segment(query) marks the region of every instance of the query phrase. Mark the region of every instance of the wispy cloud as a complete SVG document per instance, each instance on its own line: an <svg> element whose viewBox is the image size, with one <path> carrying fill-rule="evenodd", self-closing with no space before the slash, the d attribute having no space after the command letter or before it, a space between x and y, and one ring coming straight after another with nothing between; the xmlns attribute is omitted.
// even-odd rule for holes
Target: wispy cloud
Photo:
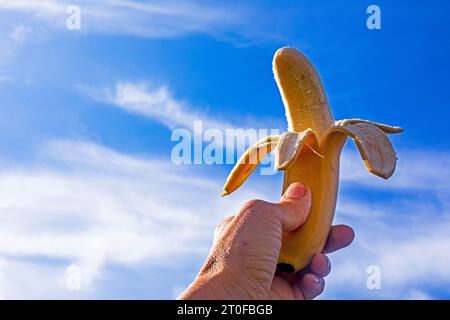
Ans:
<svg viewBox="0 0 450 320"><path fill-rule="evenodd" d="M421 212L415 207L421 201L413 201L405 208L412 215L418 215L415 219L402 218L396 215L396 202L391 203L391 209L385 205L386 216L373 218L371 210L367 210L358 218L342 219L355 227L357 234L355 244L348 250L333 259L334 270L330 276L328 289L325 297L332 298L358 297L363 298L398 298L405 299L414 298L411 294L418 291L429 297L435 288L448 291L446 295L450 295L448 288L450 281L450 253L448 249L450 244L450 215L448 206L444 208L444 212ZM381 290L369 290L365 284L368 278L367 269L371 265L379 266L381 273ZM338 209L337 215L344 213Z"/></svg>
<svg viewBox="0 0 450 320"><path fill-rule="evenodd" d="M3 83L11 82L15 80L13 78L9 76L4 74L0 74L0 86Z"/></svg>
<svg viewBox="0 0 450 320"><path fill-rule="evenodd" d="M0 12L0 78L0 83L10 79L2 75L2 69L9 66L11 58L13 58L17 50L23 47L26 41L30 36L32 32L30 28L22 24L18 24L14 23L12 27L6 23L2 23L2 12Z"/></svg>
<svg viewBox="0 0 450 320"><path fill-rule="evenodd" d="M448 181L450 181L450 171L441 169L450 167L450 153L443 151L428 150L401 150L397 153L399 158L395 175L387 181L368 174L359 155L355 152L346 152L341 162L342 172L342 178L347 182L361 184L373 187L389 189L396 189L412 191L413 190L430 190L435 192L448 194L450 187Z"/></svg>
<svg viewBox="0 0 450 320"><path fill-rule="evenodd" d="M84 88L83 91L91 97L98 101L123 109L128 112L140 115L159 122L171 129L180 127L185 128L191 128L195 121L202 121L206 127L215 128L222 130L234 127L225 121L218 121L216 117L212 117L200 111L200 108L194 108L175 98L167 86L152 87L145 83L141 83L121 82L119 81L114 88L108 88L100 90Z"/></svg>
<svg viewBox="0 0 450 320"><path fill-rule="evenodd" d="M23 43L25 40L30 31L30 29L24 26L18 26L11 32L10 37L15 41L19 43Z"/></svg>
<svg viewBox="0 0 450 320"><path fill-rule="evenodd" d="M16 1L12 0L0 0L0 6L4 9L17 10L21 10L34 11L39 14L49 14L62 13L67 6L68 5L63 3L63 2L51 0L44 0L40 1L32 0L20 0Z"/></svg>
<svg viewBox="0 0 450 320"><path fill-rule="evenodd" d="M390 180L384 180L370 174L366 169L358 153L351 147L345 150L341 164L342 183L348 187L341 195L337 212L338 220L354 225L358 233L357 244L345 254L345 260L338 258L336 271L331 277L331 288L327 293L329 297L339 297L340 288L347 282L353 283L351 296L356 293L366 297L393 298L429 298L429 294L422 289L425 287L445 283L450 276L450 253L445 250L450 241L448 236L450 229L450 199L448 195L448 183L450 176L441 170L443 164L450 164L450 154L431 150L398 150L399 161L396 172ZM133 105L130 100L124 103L128 98L138 96L144 99L131 99L135 102L140 101L141 108L137 112L155 118L154 111L142 110L145 105L142 101L157 101L162 99L150 99L150 95L141 95L131 94L132 90L116 90L115 100L117 105ZM366 267L372 264L381 265L385 290L372 292L366 288ZM354 188L368 191L380 199L362 197L357 193L353 194ZM188 119L193 113L180 106L186 113L181 119ZM164 94L155 95L165 97L167 91L163 90ZM430 281L428 275L433 275L434 279ZM126 99L117 98L123 94ZM435 265L436 259L442 263ZM168 106L163 110L172 110Z"/></svg>
<svg viewBox="0 0 450 320"><path fill-rule="evenodd" d="M345 297L403 299L422 299L433 298L433 289L439 288L450 293L447 289L450 284L450 198L448 187L448 173L441 169L445 163L450 163L449 153L426 150L401 150L397 151L400 158L396 172L392 178L386 181L370 175L366 170L357 152L347 149L342 160L342 184L346 186L339 199L336 214L336 221L351 224L356 230L356 240L350 249L338 254L333 260L335 268L330 276L326 298L340 298ZM381 290L369 290L365 284L369 275L365 272L370 265L378 265L381 271ZM361 195L362 190L368 192L368 196Z"/></svg>
<svg viewBox="0 0 450 320"><path fill-rule="evenodd" d="M15 165L0 170L0 257L4 257L0 279L3 285L2 294L7 298L28 296L28 292L35 292L37 296L53 296L61 291L70 294L64 289L65 268L72 263L80 265L83 272L83 286L88 290L106 265L115 264L125 266L148 265L172 265L174 255L179 259L186 257L204 257L208 250L215 224L226 215L235 212L239 204L245 198L254 196L254 191L243 192L236 203L225 202L220 196L221 185L219 181L193 173L192 167L177 166L157 159L136 157L120 153L93 143L68 141L55 141L40 147L42 163L26 167ZM16 288L37 283L29 280L36 273L21 274L18 278L8 276L16 265L25 258L32 259L42 258L56 261L44 277L53 279L45 287L38 290L22 287L22 292ZM23 261L23 268L30 263Z"/></svg>
<svg viewBox="0 0 450 320"><path fill-rule="evenodd" d="M220 130L224 132L228 129L248 129L252 128L256 130L262 129L267 131L274 130L274 132L283 126L281 121L269 118L258 118L250 116L242 116L237 117L231 114L225 112L207 113L205 106L194 106L175 96L168 86L154 86L147 82L117 81L114 87L95 88L80 86L81 92L86 96L98 102L122 109L130 113L143 116L147 118L161 123L170 129L181 128L192 128L195 121L201 121L204 128L212 128Z"/></svg>
<svg viewBox="0 0 450 320"><path fill-rule="evenodd" d="M222 179L212 179L192 166L176 166L158 159L124 154L93 143L80 141L52 141L40 147L40 162L26 168L16 164L0 169L0 253L2 257L0 279L3 297L25 297L41 297L70 296L65 287L65 268L72 263L80 265L83 271L84 291L78 293L82 296L95 289L105 267L111 264L127 266L173 265L173 257L201 261L208 252L215 224L225 216L234 213L243 202L251 198L276 199L275 192L253 188L263 183L247 184L229 199L219 198ZM432 293L427 291L430 286L447 286L450 278L450 255L447 249L450 245L450 217L448 197L429 200L414 197L401 203L401 211L395 199L368 201L346 190L341 196L337 212L337 221L351 224L356 229L357 237L354 245L333 257L334 269L329 279L325 297L354 297L403 298L429 298ZM372 264L379 265L382 271L382 291L369 291L366 287L366 267ZM38 268L48 283L36 288L27 288L36 284L32 271ZM423 204L428 201L438 201L438 211L429 213ZM24 270L19 276L11 277L12 268ZM36 262L43 258L55 263ZM429 158L415 159L426 164ZM385 194L390 188L378 187ZM182 281L172 284L178 288ZM426 191L434 192L432 187Z"/></svg>
<svg viewBox="0 0 450 320"><path fill-rule="evenodd" d="M122 1L106 0L86 1L82 0L75 3L81 8L82 20L82 30L86 32L113 34L122 34L150 38L168 38L198 33L233 41L239 38L252 39L260 37L263 33L257 31L257 22L248 23L256 10L246 10L242 5L238 12L229 6L210 2L174 1L142 1L126 0ZM62 32L68 15L66 12L67 6L72 3L68 1L46 0L0 0L0 8L11 11L24 13L41 22L45 22L50 26L59 28ZM265 38L273 37L266 31Z"/></svg>

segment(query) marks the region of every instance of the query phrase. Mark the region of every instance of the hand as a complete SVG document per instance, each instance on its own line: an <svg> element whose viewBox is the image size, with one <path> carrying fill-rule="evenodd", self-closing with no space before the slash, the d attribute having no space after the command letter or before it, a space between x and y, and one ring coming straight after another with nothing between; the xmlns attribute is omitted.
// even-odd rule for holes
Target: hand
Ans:
<svg viewBox="0 0 450 320"><path fill-rule="evenodd" d="M324 288L324 278L330 271L330 262L326 254L348 246L354 238L353 230L349 227L344 225L337 225L332 227L323 252L315 255L308 267L295 274L288 274L277 272L276 267L281 246L282 232L291 232L303 224L307 217L311 203L311 194L309 188L300 183L293 183L288 189L279 203L270 203L260 200L253 200L244 205L236 216L232 216L224 220L216 229L214 245L208 258L197 277L188 289L179 297L182 299L312 299L321 294Z"/></svg>

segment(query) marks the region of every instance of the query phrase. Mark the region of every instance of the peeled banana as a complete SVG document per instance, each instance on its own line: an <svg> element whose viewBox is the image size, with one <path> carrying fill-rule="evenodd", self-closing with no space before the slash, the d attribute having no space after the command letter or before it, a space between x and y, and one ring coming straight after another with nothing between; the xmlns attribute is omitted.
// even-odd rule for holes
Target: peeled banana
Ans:
<svg viewBox="0 0 450 320"><path fill-rule="evenodd" d="M295 182L305 183L312 190L312 205L306 222L295 231L283 234L282 245L278 263L278 270L286 272L293 272L306 268L314 255L322 251L331 227L336 204L339 179L339 164L341 151L348 136L354 139L368 171L387 180L393 173L396 165L396 154L386 134L398 133L404 130L400 127L390 126L359 119L353 119L334 121L332 113L320 77L311 62L301 53L293 48L285 47L276 52L273 61L273 72L284 104L288 126L288 131L279 136L271 136L264 138L248 149L238 161L228 177L224 187L223 195L230 194L244 182L262 159L266 155L273 149L276 154L275 170L284 170L283 194L289 185Z"/></svg>

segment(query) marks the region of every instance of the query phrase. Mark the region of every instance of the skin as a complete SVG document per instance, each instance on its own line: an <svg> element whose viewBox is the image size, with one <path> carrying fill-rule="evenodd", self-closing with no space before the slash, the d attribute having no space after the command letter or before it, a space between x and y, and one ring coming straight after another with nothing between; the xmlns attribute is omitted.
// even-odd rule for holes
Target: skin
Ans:
<svg viewBox="0 0 450 320"><path fill-rule="evenodd" d="M309 188L301 183L293 183L289 187L279 203L271 203L260 200L254 200L247 202L235 216L227 217L216 229L214 243L208 258L194 281L178 299L191 299L196 300L237 299L241 300L256 299L272 299L295 300L313 299L323 292L325 282L323 278L329 274L331 267L327 254L348 246L354 238L354 231L347 225L337 225L332 227L328 236L323 252L314 256L311 262L306 268L295 274L287 274L281 273L276 270L283 232L292 232L305 222L311 205L311 193Z"/></svg>

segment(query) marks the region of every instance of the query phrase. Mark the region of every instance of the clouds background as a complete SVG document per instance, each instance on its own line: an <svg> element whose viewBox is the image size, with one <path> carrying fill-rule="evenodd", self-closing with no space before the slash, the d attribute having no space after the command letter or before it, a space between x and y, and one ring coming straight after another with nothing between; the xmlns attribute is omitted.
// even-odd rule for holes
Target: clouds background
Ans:
<svg viewBox="0 0 450 320"><path fill-rule="evenodd" d="M344 151L336 223L348 223L356 229L356 240L350 248L332 255L333 270L322 298L450 298L450 222L448 124L449 44L444 41L450 31L446 18L449 5L430 0L425 8L420 1L379 2L382 12L382 31L370 31L365 27L366 5L354 0L341 5L331 1L294 1L276 5L269 2L249 1L238 7L219 1L77 1L82 11L82 30L70 31L65 28L67 1L0 1L0 298L173 298L193 279L209 250L215 225L253 197L277 202L283 176L253 176L238 192L220 199L221 188L231 166L186 165L177 167L170 160L172 128L189 127L196 118L217 129L247 127L284 129L284 111L271 71L271 58L278 46L291 45L305 51L321 72L336 118L358 117L405 127L405 133L391 137L399 155L398 170L388 182L368 174L351 141ZM73 264L81 266L82 284L80 291L67 289L67 268ZM381 290L367 290L366 282L368 265L381 266Z"/></svg>

